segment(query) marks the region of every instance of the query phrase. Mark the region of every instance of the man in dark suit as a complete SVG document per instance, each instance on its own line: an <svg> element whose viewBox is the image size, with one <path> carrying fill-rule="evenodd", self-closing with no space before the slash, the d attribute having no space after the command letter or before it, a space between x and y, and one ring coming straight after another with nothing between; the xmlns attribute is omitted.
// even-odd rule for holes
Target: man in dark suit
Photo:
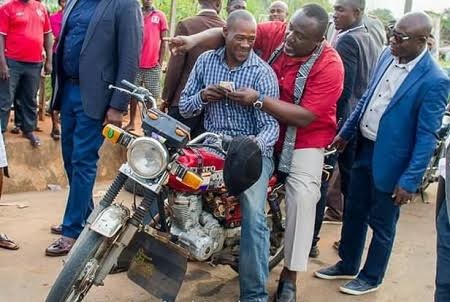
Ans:
<svg viewBox="0 0 450 302"><path fill-rule="evenodd" d="M426 43L432 29L431 20L425 13L411 13L406 15L395 25L389 47L381 54L367 90L334 142L338 150L343 150L350 139L356 137L356 154L351 173L351 181L344 216L339 253L341 260L336 265L316 271L315 276L324 279L354 279L340 287L341 292L353 295L360 295L375 291L380 287L386 271L394 240L401 205L409 203L421 182L423 175L433 153L436 142L435 133L440 127L450 87L450 80L429 53ZM368 226L374 231L365 264L360 271L360 267Z"/></svg>
<svg viewBox="0 0 450 302"><path fill-rule="evenodd" d="M132 0L74 0L69 2L65 10L56 59L56 79L55 90L51 109L61 111L62 149L64 164L70 187L62 228L53 227L52 232L63 234L45 250L47 256L60 256L68 253L82 230L85 222L93 207L92 192L95 181L99 149L104 141L101 132L103 123L111 123L121 127L123 113L127 111L128 98L116 91L109 90L108 86L112 84L119 85L123 79L133 82L137 73L139 53L142 43L142 16L138 1Z"/></svg>
<svg viewBox="0 0 450 302"><path fill-rule="evenodd" d="M168 65L162 96L164 101L163 106L168 107L168 114L185 124L191 128L191 136L194 137L203 132L203 115L197 116L190 118L185 118L180 115L178 105L181 93L185 86L191 71L199 55L208 50L218 48L220 45L204 43L195 47L187 53L171 56ZM218 15L222 6L222 1L218 0L199 0L200 10L196 16L186 18L178 23L175 32L175 36L184 35L190 35L198 33L210 28L218 27L222 27L226 24Z"/></svg>
<svg viewBox="0 0 450 302"><path fill-rule="evenodd" d="M337 35L333 40L335 49L339 54L343 62L345 71L343 92L340 97L337 104L337 114L336 119L339 123L339 125L343 125L366 90L373 68L376 64L380 52L371 37L363 21L365 6L364 1L356 0L336 0L334 7L334 26L338 31ZM319 252L317 244L320 238L319 234L324 216L325 204L328 208L325 217L329 220L341 218L343 208L343 200L340 194L327 194L328 183L323 180L321 188L322 193L316 211L316 219L313 242L310 255L311 257L318 256ZM343 153L339 154L338 162L339 170L335 170L341 175L332 175L340 178L340 185L343 197L346 199L348 195L348 188L350 181L350 173L354 155L354 143L352 140ZM331 157L326 159L328 165L334 166L336 161L336 157Z"/></svg>

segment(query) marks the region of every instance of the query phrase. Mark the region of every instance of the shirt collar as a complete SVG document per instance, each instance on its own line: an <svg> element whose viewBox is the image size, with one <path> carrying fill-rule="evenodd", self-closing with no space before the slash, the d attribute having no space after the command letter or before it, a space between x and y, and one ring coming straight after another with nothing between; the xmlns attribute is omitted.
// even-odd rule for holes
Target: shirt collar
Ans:
<svg viewBox="0 0 450 302"><path fill-rule="evenodd" d="M344 35L353 31L363 28L365 28L365 25L362 23L356 23L358 24L354 24L353 27L347 30L339 32L337 35L337 39L338 39Z"/></svg>
<svg viewBox="0 0 450 302"><path fill-rule="evenodd" d="M259 64L258 56L254 53L253 48L250 52L249 56L245 62L241 65L235 68L235 69L239 69L248 67L253 66L258 66ZM225 58L225 46L214 51L215 55L219 57L224 64L226 65Z"/></svg>
<svg viewBox="0 0 450 302"><path fill-rule="evenodd" d="M406 70L407 72L411 72L411 71L428 51L427 47L424 47L424 49L420 55L418 56L413 60L405 64L403 64L399 63L399 58L397 57L395 57L394 63L395 67L402 68Z"/></svg>
<svg viewBox="0 0 450 302"><path fill-rule="evenodd" d="M199 15L203 13L212 13L216 15L218 15L216 10L212 9L202 9L196 14Z"/></svg>

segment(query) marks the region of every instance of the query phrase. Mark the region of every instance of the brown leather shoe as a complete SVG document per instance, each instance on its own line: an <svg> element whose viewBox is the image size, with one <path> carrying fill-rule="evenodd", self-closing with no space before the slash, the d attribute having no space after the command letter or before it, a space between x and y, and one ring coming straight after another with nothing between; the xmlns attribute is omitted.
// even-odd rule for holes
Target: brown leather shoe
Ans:
<svg viewBox="0 0 450 302"><path fill-rule="evenodd" d="M62 235L62 225L60 224L58 225L53 225L50 227L50 231L52 234L61 235Z"/></svg>
<svg viewBox="0 0 450 302"><path fill-rule="evenodd" d="M51 244L45 251L46 256L54 256L54 257L67 255L73 246L76 240L68 237L62 236Z"/></svg>

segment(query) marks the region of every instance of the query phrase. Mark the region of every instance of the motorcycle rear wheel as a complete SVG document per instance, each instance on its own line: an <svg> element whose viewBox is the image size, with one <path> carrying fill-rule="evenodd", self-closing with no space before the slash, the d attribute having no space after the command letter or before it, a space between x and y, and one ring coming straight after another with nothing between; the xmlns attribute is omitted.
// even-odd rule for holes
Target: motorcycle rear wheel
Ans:
<svg viewBox="0 0 450 302"><path fill-rule="evenodd" d="M85 296L92 285L92 282L82 282L86 275L90 261L95 260L94 256L105 238L99 234L87 229L77 241L78 241L66 263L64 265L62 270L59 274L47 297L46 302L64 302L69 301L71 302L82 301Z"/></svg>

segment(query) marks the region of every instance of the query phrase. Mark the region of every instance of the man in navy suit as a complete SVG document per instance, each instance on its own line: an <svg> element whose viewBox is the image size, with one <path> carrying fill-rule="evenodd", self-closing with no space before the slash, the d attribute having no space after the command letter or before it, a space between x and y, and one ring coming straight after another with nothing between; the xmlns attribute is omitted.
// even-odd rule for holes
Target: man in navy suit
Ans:
<svg viewBox="0 0 450 302"><path fill-rule="evenodd" d="M359 102L356 108L334 141L334 145L340 150L344 149L348 141L353 137L357 138L356 157L352 168L348 202L345 209L339 254L341 260L336 265L316 271L315 276L324 279L353 279L341 287L339 291L357 296L377 290L381 284L387 267L393 244L401 205L408 204L419 185L436 143L435 133L439 129L445 108L450 86L449 78L433 59L427 49L427 39L431 32L432 27L430 18L425 13L411 13L406 15L395 25L389 47L381 55L367 90ZM366 261L362 269L360 267L368 226L374 231Z"/></svg>
<svg viewBox="0 0 450 302"><path fill-rule="evenodd" d="M52 227L52 233L62 233L61 237L51 244L46 250L47 256L60 256L68 253L84 226L85 221L93 208L92 191L95 182L99 149L104 141L101 132L104 123L111 123L121 127L123 113L127 111L128 99L125 95L107 89L110 84L120 85L121 80L134 81L138 66L138 60L142 42L142 16L138 1L133 0L71 0L65 10L56 59L56 81L52 109L60 111L62 135L61 139L64 164L70 187L67 204L62 226Z"/></svg>

